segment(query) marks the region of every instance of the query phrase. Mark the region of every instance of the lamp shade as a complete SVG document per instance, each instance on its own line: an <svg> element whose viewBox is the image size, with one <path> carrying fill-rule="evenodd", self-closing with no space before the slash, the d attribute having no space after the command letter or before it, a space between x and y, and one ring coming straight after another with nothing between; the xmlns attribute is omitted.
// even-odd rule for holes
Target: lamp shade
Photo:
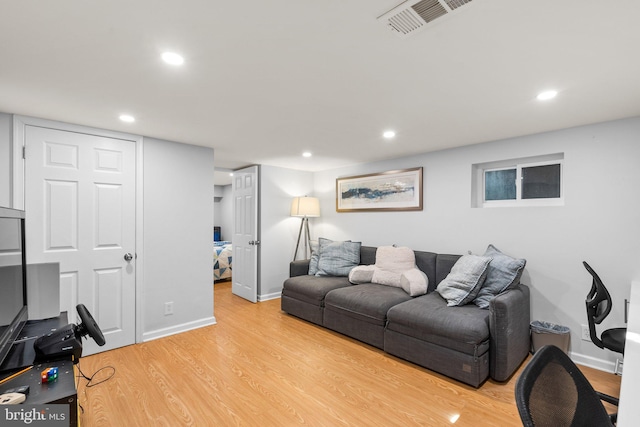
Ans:
<svg viewBox="0 0 640 427"><path fill-rule="evenodd" d="M319 201L317 197L295 197L292 202L291 207L291 211L290 215L296 217L320 217L320 212Z"/></svg>

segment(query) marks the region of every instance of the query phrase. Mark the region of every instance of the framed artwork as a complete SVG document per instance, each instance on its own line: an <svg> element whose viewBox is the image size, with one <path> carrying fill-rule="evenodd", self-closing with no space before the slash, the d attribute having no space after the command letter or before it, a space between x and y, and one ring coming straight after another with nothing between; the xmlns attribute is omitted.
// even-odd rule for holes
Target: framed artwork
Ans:
<svg viewBox="0 0 640 427"><path fill-rule="evenodd" d="M408 211L423 210L423 193L422 189L423 167L401 170L340 178L336 178L336 212L381 211Z"/></svg>

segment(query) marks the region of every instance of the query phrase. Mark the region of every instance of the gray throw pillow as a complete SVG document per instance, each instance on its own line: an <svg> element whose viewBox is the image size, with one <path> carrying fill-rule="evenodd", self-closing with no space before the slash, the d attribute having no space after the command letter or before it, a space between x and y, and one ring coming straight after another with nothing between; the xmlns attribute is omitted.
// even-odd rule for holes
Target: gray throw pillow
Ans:
<svg viewBox="0 0 640 427"><path fill-rule="evenodd" d="M526 264L526 260L513 258L503 253L494 246L490 244L483 256L493 258L488 268L486 279L473 303L482 308L488 308L490 300L510 287L519 283L524 268Z"/></svg>
<svg viewBox="0 0 640 427"><path fill-rule="evenodd" d="M491 261L491 258L482 256L470 255L464 255L458 259L447 276L438 285L436 290L446 300L448 306L462 306L474 300L480 289L485 279L487 272L487 268Z"/></svg>
<svg viewBox="0 0 640 427"><path fill-rule="evenodd" d="M311 251L311 255L308 274L310 275L314 275L316 274L318 270L319 250L319 242L317 241L310 241Z"/></svg>
<svg viewBox="0 0 640 427"><path fill-rule="evenodd" d="M359 265L360 261L360 252L361 242L340 241L335 242L328 239L319 238L319 249L318 270L315 275L318 276L348 276L351 269Z"/></svg>

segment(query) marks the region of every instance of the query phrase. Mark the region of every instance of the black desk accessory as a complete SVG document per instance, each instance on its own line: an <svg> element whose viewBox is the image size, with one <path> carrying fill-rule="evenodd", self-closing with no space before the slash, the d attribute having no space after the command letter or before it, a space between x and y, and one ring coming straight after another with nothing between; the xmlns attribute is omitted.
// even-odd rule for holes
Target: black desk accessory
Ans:
<svg viewBox="0 0 640 427"><path fill-rule="evenodd" d="M82 354L82 337L88 335L100 346L105 345L105 339L99 327L89 312L83 304L78 304L76 308L80 317L81 321L80 325L69 324L57 330L47 334L35 340L34 344L34 348L36 355L36 360L48 360L68 357L73 356L74 363L77 363Z"/></svg>

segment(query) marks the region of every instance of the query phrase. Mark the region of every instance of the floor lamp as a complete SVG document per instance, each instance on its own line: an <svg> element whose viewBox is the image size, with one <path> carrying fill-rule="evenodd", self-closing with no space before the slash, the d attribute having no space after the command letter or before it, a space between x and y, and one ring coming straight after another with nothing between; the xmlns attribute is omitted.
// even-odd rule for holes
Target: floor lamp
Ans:
<svg viewBox="0 0 640 427"><path fill-rule="evenodd" d="M303 228L305 233L304 242L304 249L305 259L308 258L307 248L311 249L310 241L310 237L308 219L310 217L319 217L320 213L319 202L318 198L305 196L303 197L295 197L292 202L291 207L291 216L296 217L301 217L302 219L293 259L295 262L302 237Z"/></svg>

